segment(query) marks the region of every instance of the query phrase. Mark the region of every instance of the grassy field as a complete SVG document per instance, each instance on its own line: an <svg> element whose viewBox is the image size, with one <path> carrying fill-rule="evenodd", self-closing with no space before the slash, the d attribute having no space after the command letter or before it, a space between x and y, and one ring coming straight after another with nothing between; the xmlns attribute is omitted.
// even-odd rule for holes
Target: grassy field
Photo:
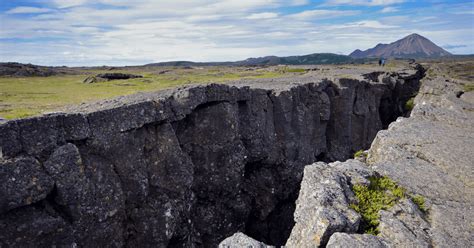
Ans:
<svg viewBox="0 0 474 248"><path fill-rule="evenodd" d="M290 73L297 74L304 73L304 70L290 70L270 68L253 69L221 67L212 67L188 69L178 68L162 68L156 69L144 69L137 71L133 69L125 70L114 70L113 72L131 73L144 76L141 79L119 80L89 84L82 83L86 77L109 71L92 70L86 71L80 71L81 75L69 75L45 77L26 77L22 78L6 77L0 77L0 117L8 119L22 118L54 111L67 105L131 94L139 92L160 90L192 83L205 83L212 82L221 83L242 78L271 78L284 76Z"/></svg>

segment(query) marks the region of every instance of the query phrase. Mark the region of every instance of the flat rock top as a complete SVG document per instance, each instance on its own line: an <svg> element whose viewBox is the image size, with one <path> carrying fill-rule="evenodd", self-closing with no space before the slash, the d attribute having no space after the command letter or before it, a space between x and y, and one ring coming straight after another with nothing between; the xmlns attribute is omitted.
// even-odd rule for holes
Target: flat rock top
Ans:
<svg viewBox="0 0 474 248"><path fill-rule="evenodd" d="M411 65L404 64L390 69L368 65L322 66L306 66L308 71L305 75L276 78L248 79L226 82L225 85L241 88L247 87L250 88L268 90L278 94L279 92L286 91L298 85L311 84L309 83L318 84L326 80L330 80L336 83L341 78L346 78L358 80L364 80L373 83L377 83L364 76L365 75L374 73L376 75L396 73L402 76L408 76L415 75L417 71ZM119 107L126 105L134 104L146 101L159 101L167 98L171 96L177 97L186 96L186 91L193 88L200 87L205 87L216 83L210 83L208 84L192 84L181 87L151 92L144 92L126 96L123 96L107 100L85 103L79 105L67 107L62 110L63 112L82 113L87 113Z"/></svg>
<svg viewBox="0 0 474 248"><path fill-rule="evenodd" d="M379 132L370 149L368 163L377 171L392 178L411 192L425 197L429 210L429 221L431 225L432 244L436 247L472 247L474 242L474 172L474 105L470 98L460 96L459 92L463 91L462 86L455 80L443 77L435 71L422 80L422 86L418 95L415 99L415 105L410 118L401 118L391 124L388 130ZM469 96L470 92L464 93Z"/></svg>

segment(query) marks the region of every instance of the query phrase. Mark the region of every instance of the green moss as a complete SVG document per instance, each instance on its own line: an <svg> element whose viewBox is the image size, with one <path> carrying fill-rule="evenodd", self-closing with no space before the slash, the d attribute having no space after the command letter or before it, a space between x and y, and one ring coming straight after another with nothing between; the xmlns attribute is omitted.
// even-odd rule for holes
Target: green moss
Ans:
<svg viewBox="0 0 474 248"><path fill-rule="evenodd" d="M379 210L386 210L393 206L401 199L405 197L405 189L397 185L394 181L387 177L369 177L370 184L368 185L357 184L352 187L358 201L358 204L352 204L349 206L362 215L362 229L365 233L374 234L374 235L378 234L379 217Z"/></svg>
<svg viewBox="0 0 474 248"><path fill-rule="evenodd" d="M415 106L414 101L414 97L410 98L405 104L405 109L406 111L410 111L413 110L414 106Z"/></svg>
<svg viewBox="0 0 474 248"><path fill-rule="evenodd" d="M354 158L362 157L366 158L368 154L363 150L360 150L354 153Z"/></svg>
<svg viewBox="0 0 474 248"><path fill-rule="evenodd" d="M425 213L427 212L427 208L425 206L425 200L423 196L419 195L413 195L412 197L411 195L411 200L416 204L421 211Z"/></svg>

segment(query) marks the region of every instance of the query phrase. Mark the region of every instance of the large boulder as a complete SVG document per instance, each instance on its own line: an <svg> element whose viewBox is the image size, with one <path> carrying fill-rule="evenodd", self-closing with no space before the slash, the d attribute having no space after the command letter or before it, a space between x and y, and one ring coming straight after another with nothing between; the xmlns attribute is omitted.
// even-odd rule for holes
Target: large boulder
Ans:
<svg viewBox="0 0 474 248"><path fill-rule="evenodd" d="M356 203L355 194L351 191L350 184L361 183L366 185L368 177L373 175L373 172L366 167L361 162L354 160L349 160L348 162L342 163L338 162L330 164L319 162L305 167L303 178L295 212L294 217L296 223L286 244L289 247L314 247L326 245L332 234L336 232L346 232L353 233L358 231L361 217L358 213L349 207L351 203Z"/></svg>

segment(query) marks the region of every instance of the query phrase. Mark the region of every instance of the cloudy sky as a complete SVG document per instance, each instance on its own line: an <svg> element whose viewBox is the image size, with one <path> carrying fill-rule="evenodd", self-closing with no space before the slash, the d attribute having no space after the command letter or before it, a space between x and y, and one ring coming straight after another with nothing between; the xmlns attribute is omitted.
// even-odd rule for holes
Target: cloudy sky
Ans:
<svg viewBox="0 0 474 248"><path fill-rule="evenodd" d="M307 0L105 0L0 0L0 61L13 61L46 65L126 65L175 60L210 61L228 61L268 55L286 56L325 52L348 54L356 49L367 49L379 43L389 43L412 33L419 33L454 54L474 54L474 0L468 0Z"/></svg>

